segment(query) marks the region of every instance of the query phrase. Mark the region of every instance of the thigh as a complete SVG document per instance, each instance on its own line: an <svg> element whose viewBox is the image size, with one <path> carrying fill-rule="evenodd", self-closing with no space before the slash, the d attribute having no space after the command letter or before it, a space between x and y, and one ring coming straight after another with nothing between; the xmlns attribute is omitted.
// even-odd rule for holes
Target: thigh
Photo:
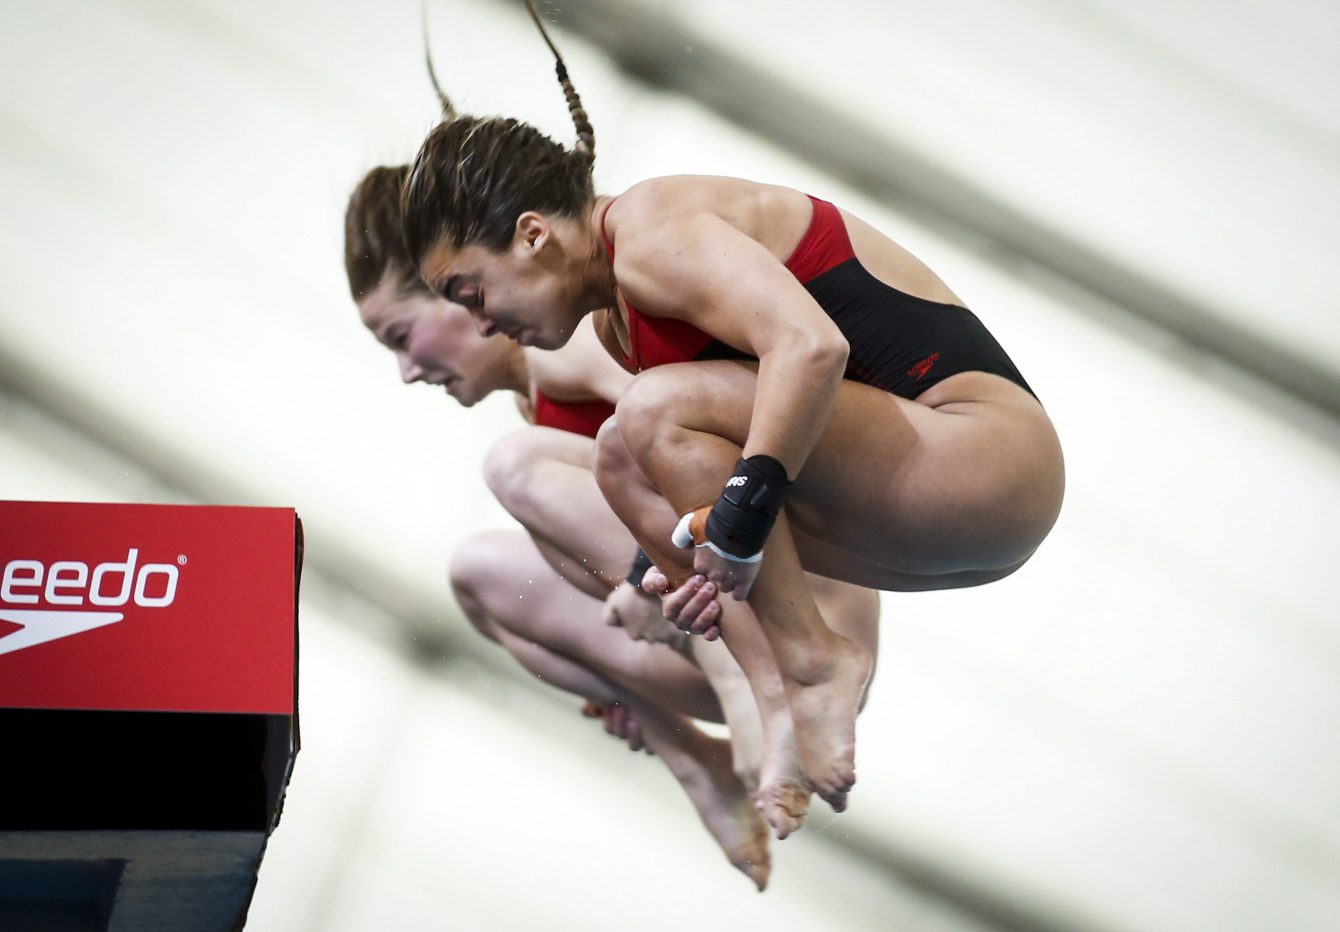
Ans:
<svg viewBox="0 0 1340 932"><path fill-rule="evenodd" d="M903 589L910 578L1005 572L1028 558L1054 522L1059 505L1062 476L1059 447L1049 420L1031 396L1001 378L966 372L937 386L936 407L909 400L849 380L842 383L824 431L788 494L787 513L795 531L836 551L851 553L864 563L862 584ZM654 398L666 400L680 425L722 437L743 447L748 433L757 378L753 366L732 362L702 362L663 367L643 375L661 374Z"/></svg>
<svg viewBox="0 0 1340 932"><path fill-rule="evenodd" d="M512 633L541 645L613 681L648 700L695 717L719 721L719 705L700 669L666 644L634 641L621 630L603 623L602 602L576 589L548 564L528 536L520 532L501 532L489 535L489 552L478 557L488 560L491 569L484 587L475 589L492 619Z"/></svg>
<svg viewBox="0 0 1340 932"><path fill-rule="evenodd" d="M636 548L635 540L611 510L597 486L592 469L595 442L587 437L543 427L531 427L507 435L490 451L485 464L485 478L502 505L531 533L543 539L577 562L574 571L577 575L596 573L611 587L625 576Z"/></svg>

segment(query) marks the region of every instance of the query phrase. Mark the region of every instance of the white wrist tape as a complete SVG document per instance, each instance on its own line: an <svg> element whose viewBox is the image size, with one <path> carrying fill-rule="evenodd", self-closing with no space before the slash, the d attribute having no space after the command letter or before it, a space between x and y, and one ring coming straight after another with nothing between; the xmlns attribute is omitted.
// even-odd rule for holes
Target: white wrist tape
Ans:
<svg viewBox="0 0 1340 932"><path fill-rule="evenodd" d="M690 528L691 522L695 515L693 511L680 518L672 534L672 544L681 549L693 549L697 547L705 547L724 559L731 562L745 564L759 563L763 556L761 551L747 558L738 557L722 550L709 540L697 541Z"/></svg>

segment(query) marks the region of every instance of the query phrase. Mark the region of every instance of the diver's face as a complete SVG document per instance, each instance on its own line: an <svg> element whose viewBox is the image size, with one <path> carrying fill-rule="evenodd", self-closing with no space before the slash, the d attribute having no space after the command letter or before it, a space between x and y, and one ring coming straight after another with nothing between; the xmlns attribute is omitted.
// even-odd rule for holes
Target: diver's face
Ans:
<svg viewBox="0 0 1340 932"><path fill-rule="evenodd" d="M422 382L441 386L462 405L469 407L505 382L509 356L513 351L503 337L484 337L476 328L465 308L421 291L404 292L395 276L388 275L357 304L364 324L397 359L402 380L407 383Z"/></svg>
<svg viewBox="0 0 1340 932"><path fill-rule="evenodd" d="M553 350L567 343L582 315L568 298L569 288L559 269L544 259L547 233L532 237L520 229L509 248L496 252L476 243L456 249L442 239L428 252L420 268L422 278L436 294L467 309L481 335L502 334L523 345Z"/></svg>

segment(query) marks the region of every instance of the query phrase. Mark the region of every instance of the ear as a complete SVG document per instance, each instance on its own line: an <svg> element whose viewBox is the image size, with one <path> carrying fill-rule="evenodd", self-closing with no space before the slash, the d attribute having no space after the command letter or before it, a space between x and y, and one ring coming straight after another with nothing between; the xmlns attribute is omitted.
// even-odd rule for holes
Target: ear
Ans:
<svg viewBox="0 0 1340 932"><path fill-rule="evenodd" d="M538 212L532 211L526 211L519 216L516 223L516 232L514 243L523 253L536 252L543 248L552 234L552 228L547 218Z"/></svg>

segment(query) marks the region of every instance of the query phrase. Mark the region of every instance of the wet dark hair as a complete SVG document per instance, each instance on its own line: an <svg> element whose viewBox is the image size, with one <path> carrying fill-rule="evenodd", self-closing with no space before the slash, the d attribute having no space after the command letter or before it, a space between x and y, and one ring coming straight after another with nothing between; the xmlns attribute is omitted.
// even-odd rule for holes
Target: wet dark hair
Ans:
<svg viewBox="0 0 1340 932"><path fill-rule="evenodd" d="M409 165L375 167L359 183L350 197L345 216L345 266L351 294L356 303L360 301L388 275L395 275L397 289L403 294L418 292L429 293L429 289L418 276L416 264L411 261L405 240L400 209L402 187L409 173Z"/></svg>
<svg viewBox="0 0 1340 932"><path fill-rule="evenodd" d="M532 0L526 0L530 13L554 56L557 75L579 138L570 151L533 127L513 118L482 118L458 114L434 79L444 110L444 119L427 137L412 164L402 192L401 209L408 254L415 269L429 250L444 237L454 249L473 243L498 252L512 243L517 218L527 210L565 217L578 217L594 198L592 175L594 159L594 132L557 49L551 41Z"/></svg>

